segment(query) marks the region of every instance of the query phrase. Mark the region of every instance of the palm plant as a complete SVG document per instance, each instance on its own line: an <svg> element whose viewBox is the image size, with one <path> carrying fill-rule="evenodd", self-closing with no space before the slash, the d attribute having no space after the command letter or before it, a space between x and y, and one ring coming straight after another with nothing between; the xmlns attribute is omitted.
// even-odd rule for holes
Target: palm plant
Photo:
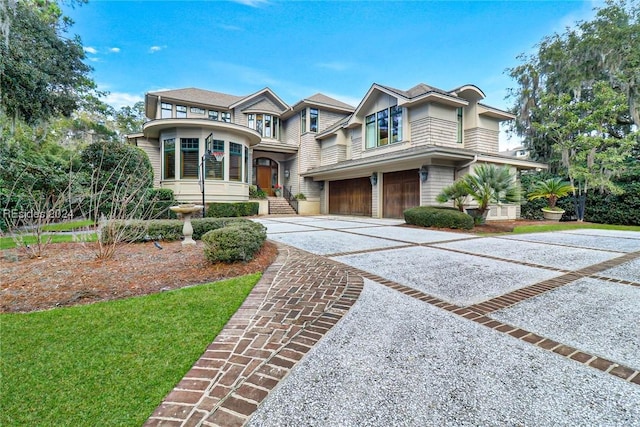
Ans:
<svg viewBox="0 0 640 427"><path fill-rule="evenodd" d="M558 199L567 195L574 191L574 187L568 182L562 180L561 178L557 177L539 181L533 186L532 190L528 195L528 200L543 199L547 199L548 210L556 210L556 204Z"/></svg>
<svg viewBox="0 0 640 427"><path fill-rule="evenodd" d="M436 200L440 203L445 203L449 201L453 201L454 205L460 212L464 212L464 205L469 194L466 186L462 180L457 180L451 185L443 189L440 194L437 195Z"/></svg>
<svg viewBox="0 0 640 427"><path fill-rule="evenodd" d="M478 204L476 221L480 221L485 217L491 203L518 203L521 199L521 195L520 188L512 176L508 167L499 167L489 164L482 164L475 166L474 173L463 176L462 181L470 197Z"/></svg>

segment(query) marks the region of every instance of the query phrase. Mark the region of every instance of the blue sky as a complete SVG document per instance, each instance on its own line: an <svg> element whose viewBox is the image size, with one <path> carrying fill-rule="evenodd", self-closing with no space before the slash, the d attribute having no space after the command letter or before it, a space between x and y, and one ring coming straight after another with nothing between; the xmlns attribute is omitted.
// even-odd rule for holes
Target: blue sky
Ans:
<svg viewBox="0 0 640 427"><path fill-rule="evenodd" d="M543 37L563 30L577 21L592 18L594 7L604 4L598 1L317 1L243 0L239 1L118 1L90 0L88 4L64 11L76 22L70 32L80 36L87 52L88 62L94 69L93 76L100 89L111 92L106 101L117 108L143 99L144 93L157 90L194 87L238 95L247 95L269 86L289 105L319 92L356 105L374 82L406 90L420 82L447 90L466 84L475 84L486 93L485 103L500 108L508 109L507 89L514 84L503 71L518 64L517 55L531 51ZM502 147L517 145L517 141L502 140Z"/></svg>

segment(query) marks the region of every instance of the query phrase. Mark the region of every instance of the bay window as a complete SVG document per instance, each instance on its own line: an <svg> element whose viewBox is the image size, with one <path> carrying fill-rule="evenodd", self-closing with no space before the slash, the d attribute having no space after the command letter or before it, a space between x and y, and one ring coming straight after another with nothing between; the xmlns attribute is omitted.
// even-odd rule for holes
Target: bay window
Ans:
<svg viewBox="0 0 640 427"><path fill-rule="evenodd" d="M199 138L181 138L181 179L188 178L198 179L199 159Z"/></svg>
<svg viewBox="0 0 640 427"><path fill-rule="evenodd" d="M163 140L163 166L164 168L163 179L175 179L175 138L172 138Z"/></svg>
<svg viewBox="0 0 640 427"><path fill-rule="evenodd" d="M205 175L206 179L223 180L224 178L224 157L218 162L213 155L205 157ZM224 140L211 140L207 142L207 150L211 152L209 154L216 152L221 153L225 153Z"/></svg>
<svg viewBox="0 0 640 427"><path fill-rule="evenodd" d="M242 145L237 143L230 142L229 145L229 181L241 181L242 177Z"/></svg>

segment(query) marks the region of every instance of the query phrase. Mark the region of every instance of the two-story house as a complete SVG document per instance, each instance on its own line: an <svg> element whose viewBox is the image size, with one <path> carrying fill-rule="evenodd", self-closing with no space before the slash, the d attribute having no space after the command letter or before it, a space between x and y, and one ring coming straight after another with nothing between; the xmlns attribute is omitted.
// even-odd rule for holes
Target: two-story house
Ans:
<svg viewBox="0 0 640 427"><path fill-rule="evenodd" d="M445 187L480 163L510 165L514 170L546 168L544 164L498 154L499 123L515 118L511 114L479 102L486 96L478 87L469 84L447 92L424 84L403 91L374 83L356 108L319 93L289 106L268 88L247 96L236 96L192 88L147 93L145 99L147 121L141 133L128 136L129 140L146 151L154 168L156 186L173 189L180 202L200 202L203 176L205 203L248 200L249 184L257 185L271 196L277 185L285 186L292 194L303 193L308 200L317 201L317 213L360 215L379 217L401 217L405 208L421 205L437 205L435 197ZM517 218L519 206L495 206L490 212L489 219Z"/></svg>

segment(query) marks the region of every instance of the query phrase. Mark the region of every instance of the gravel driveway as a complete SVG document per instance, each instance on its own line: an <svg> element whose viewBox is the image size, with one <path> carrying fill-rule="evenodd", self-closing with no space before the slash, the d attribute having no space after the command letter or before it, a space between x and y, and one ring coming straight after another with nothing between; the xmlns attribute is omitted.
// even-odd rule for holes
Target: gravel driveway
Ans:
<svg viewBox="0 0 640 427"><path fill-rule="evenodd" d="M369 277L358 300L348 313L264 400L248 423L253 426L521 426L640 426L640 237L640 233L602 230L582 230L501 237L487 237L401 227L402 221L323 216L319 217L271 217L259 220L268 228L269 238L343 263ZM434 305L408 291L399 292L401 285L446 302Z"/></svg>

